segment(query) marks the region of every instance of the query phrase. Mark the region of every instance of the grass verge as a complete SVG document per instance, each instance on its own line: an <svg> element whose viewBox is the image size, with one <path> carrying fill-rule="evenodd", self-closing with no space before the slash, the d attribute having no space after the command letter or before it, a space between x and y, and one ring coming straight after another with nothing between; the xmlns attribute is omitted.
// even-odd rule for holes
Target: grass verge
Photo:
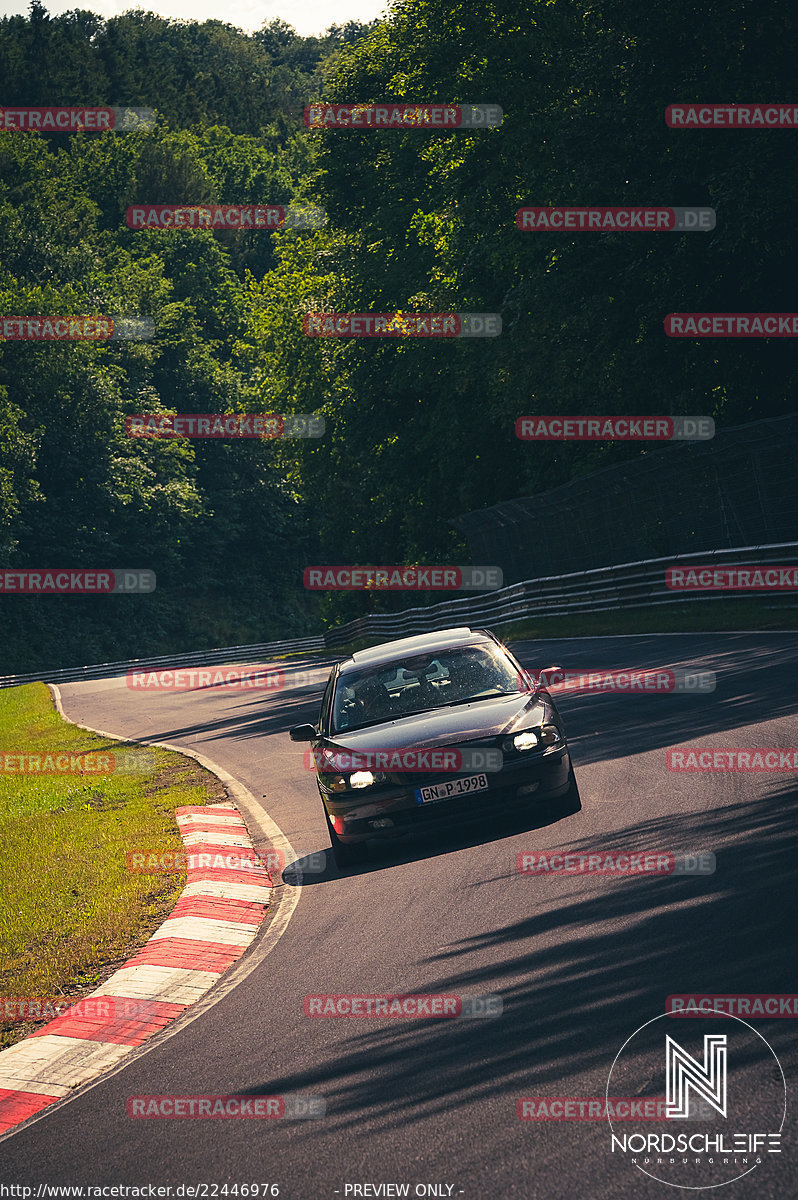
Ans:
<svg viewBox="0 0 798 1200"><path fill-rule="evenodd" d="M173 906L185 882L185 874L136 875L127 869L127 852L138 848L183 849L173 812L177 807L217 802L226 798L225 788L213 774L175 752L147 748L155 767L143 773L81 774L10 774L8 755L111 754L138 748L103 738L65 722L56 711L49 689L41 682L0 690L0 1003L9 997L75 1001L93 990L148 939ZM5 1006L0 1010L0 1048L28 1034L36 1023L7 1018Z"/></svg>

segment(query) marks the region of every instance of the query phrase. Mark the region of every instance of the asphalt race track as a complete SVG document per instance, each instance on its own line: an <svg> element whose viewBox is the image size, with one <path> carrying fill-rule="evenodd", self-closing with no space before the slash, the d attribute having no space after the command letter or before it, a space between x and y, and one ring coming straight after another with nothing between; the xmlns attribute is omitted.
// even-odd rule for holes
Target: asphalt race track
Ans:
<svg viewBox="0 0 798 1200"><path fill-rule="evenodd" d="M665 769L665 752L673 746L798 747L798 635L753 633L580 639L514 645L525 666L587 669L670 666L717 672L717 689L709 694L564 696L557 701L565 718L582 798L583 812L558 820L529 816L498 829L462 827L450 835L372 851L369 863L348 872L303 873L300 900L279 940L270 939L268 919L250 949L205 1001L99 1081L0 1143L0 1181L30 1184L278 1184L284 1200L381 1194L345 1185L399 1183L440 1185L431 1195L496 1198L666 1197L667 1191L610 1150L606 1121L521 1121L515 1111L520 1097L603 1097L614 1058L630 1034L664 1010L669 994L787 994L796 989L796 782L794 772L676 774ZM302 858L329 847L313 776L303 767L304 746L289 742L288 727L316 717L321 689L290 689L279 695L214 688L191 692L133 692L116 678L63 686L63 707L72 720L134 739L164 742L200 751L244 783L258 803L244 814L257 847L266 843L259 821L267 811ZM618 878L582 875L518 877L514 864L518 852L545 849L713 852L718 864L715 874ZM302 1010L305 995L424 992L502 997L501 1017L467 1020L311 1019ZM287 1121L128 1118L125 1100L138 1095L282 1095L288 1092L324 1098L325 1117ZM720 1193L725 1199L798 1197L792 1111L788 1108L784 1152ZM771 1044L789 1081L797 1072L796 1019L758 1018L751 1023Z"/></svg>

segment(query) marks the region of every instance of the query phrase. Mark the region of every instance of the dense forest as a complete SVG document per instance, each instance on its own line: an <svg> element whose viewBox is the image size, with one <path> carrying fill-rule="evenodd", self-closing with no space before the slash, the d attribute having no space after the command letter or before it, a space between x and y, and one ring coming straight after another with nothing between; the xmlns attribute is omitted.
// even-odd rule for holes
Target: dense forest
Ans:
<svg viewBox="0 0 798 1200"><path fill-rule="evenodd" d="M798 182L797 130L676 130L665 124L665 106L677 102L791 101L798 20L787 1L734 0L722 9L685 0L510 1L500 6L403 0L386 22L333 24L322 37L302 38L282 19L249 36L222 21L176 22L137 9L106 21L82 9L54 18L35 0L28 15L0 20L1 105L103 105L154 108L155 126L127 132L39 133L0 129L0 315L100 313L151 317L156 333L149 341L0 343L0 567L145 567L157 572L158 590L142 597L2 597L0 627L8 672L303 635L371 609L408 603L406 595L306 594L301 574L308 563L463 562L467 549L450 521L465 512L547 489L657 446L591 442L532 444L515 438L515 418L525 414L707 414L720 428L797 409L793 339L669 339L662 324L670 311L792 312L797 234L789 213ZM514 222L521 205L705 205L717 211L717 228L707 233L523 233ZM480 130L306 128L302 109L313 100L496 103L504 110L500 127ZM420 339L312 338L303 333L302 316L310 311L499 312L504 328L499 338ZM322 413L327 427L321 439L151 440L126 436L126 415L152 413ZM302 204L322 206L328 224L315 230L130 229L124 214L134 204Z"/></svg>

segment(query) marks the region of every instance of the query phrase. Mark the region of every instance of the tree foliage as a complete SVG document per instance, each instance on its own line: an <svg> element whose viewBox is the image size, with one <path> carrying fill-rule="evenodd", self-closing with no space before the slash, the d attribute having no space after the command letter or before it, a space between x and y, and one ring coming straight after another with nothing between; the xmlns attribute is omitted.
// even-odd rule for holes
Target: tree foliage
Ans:
<svg viewBox="0 0 798 1200"><path fill-rule="evenodd" d="M796 409L794 340L668 340L662 321L672 311L791 311L796 233L789 212L798 179L794 131L669 130L663 110L675 102L791 101L797 24L787 0L734 0L721 11L689 1L507 0L500 4L402 0L384 22L333 24L322 37L303 38L279 18L249 37L224 21L176 22L137 9L106 21L82 9L54 18L35 0L28 16L0 20L0 64L4 105L106 104L157 108L155 128L122 134L0 134L0 308L4 314L101 312L152 316L157 336L147 343L0 345L0 549L5 565L134 565L155 567L160 585L154 597L105 600L3 598L0 622L13 668L287 636L370 609L408 603L406 597L349 594L309 599L300 586L303 565L318 563L462 562L467 551L449 522L464 512L537 492L653 448L609 443L522 444L514 435L515 419L526 414L709 414L721 427ZM124 414L144 411L321 411L328 421L325 438L267 443L135 441L124 434ZM280 233L130 230L124 212L134 203L303 202L318 202L330 216L323 230ZM315 101L495 102L505 111L501 127L487 130L306 130L301 109ZM514 225L519 206L552 204L712 206L718 221L712 233L522 233ZM304 313L316 310L498 312L504 333L493 339L315 339L301 332Z"/></svg>
<svg viewBox="0 0 798 1200"><path fill-rule="evenodd" d="M332 231L320 246L328 287L322 306L334 311L468 311L501 313L505 331L496 339L315 342L299 353L309 388L328 387L333 431L319 448L297 447L298 488L312 503L330 562L450 561L464 552L448 521L461 513L546 489L613 462L657 447L607 443L523 444L514 435L515 418L527 414L709 414L722 427L797 408L794 340L671 340L664 334L663 319L672 311L789 311L795 309L791 269L797 235L788 215L798 176L795 135L789 131L678 131L665 125L665 107L678 102L787 101L793 92L796 20L787 1L737 0L722 13L689 0L640 4L617 0L575 6L563 0L511 0L500 5L408 0L389 19L340 55L327 77L327 101L494 102L505 110L501 128L478 131L324 129L311 133L317 154L316 197L331 215ZM515 227L515 213L521 205L710 205L718 215L713 233L523 233ZM330 617L407 599L336 597L327 602ZM273 336L262 352L271 363L288 362ZM302 253L295 246L279 269L284 278ZM619 502L619 524L629 517ZM256 289L270 289L270 275Z"/></svg>

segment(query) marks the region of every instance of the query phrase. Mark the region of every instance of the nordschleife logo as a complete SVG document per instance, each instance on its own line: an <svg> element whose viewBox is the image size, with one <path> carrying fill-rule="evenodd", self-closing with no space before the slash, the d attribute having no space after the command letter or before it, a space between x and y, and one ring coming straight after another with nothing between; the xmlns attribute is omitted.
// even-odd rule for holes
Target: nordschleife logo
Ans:
<svg viewBox="0 0 798 1200"><path fill-rule="evenodd" d="M716 1110L721 1116L726 1117L727 1059L727 1035L704 1035L704 1061L701 1065L673 1038L666 1034L666 1117L673 1119L689 1119L689 1089L693 1090Z"/></svg>
<svg viewBox="0 0 798 1200"><path fill-rule="evenodd" d="M713 1008L697 1019L679 1023L679 1041L670 1034L675 1019L669 1013L653 1018L637 1029L617 1052L607 1079L606 1096L648 1097L666 1095L663 1119L622 1123L617 1133L608 1109L610 1132L609 1150L615 1161L624 1160L642 1173L670 1187L699 1191L724 1185L762 1168L769 1177L763 1188L777 1188L782 1161L781 1132L786 1118L786 1083L781 1064L769 1043L750 1023Z"/></svg>

